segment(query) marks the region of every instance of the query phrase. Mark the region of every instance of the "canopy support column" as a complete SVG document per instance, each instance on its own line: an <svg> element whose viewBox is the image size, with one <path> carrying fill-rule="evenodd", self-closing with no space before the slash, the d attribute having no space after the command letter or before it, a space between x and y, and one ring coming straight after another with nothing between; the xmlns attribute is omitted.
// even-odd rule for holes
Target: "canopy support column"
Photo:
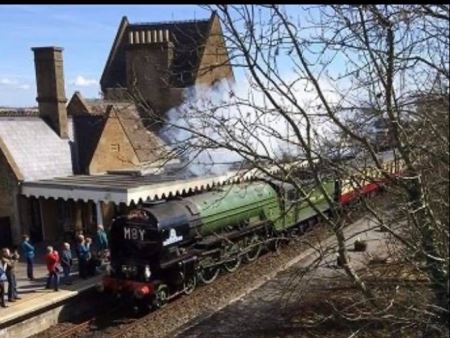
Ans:
<svg viewBox="0 0 450 338"><path fill-rule="evenodd" d="M97 225L103 225L103 220L102 203L103 203L102 201L98 201L97 203L96 201L96 213Z"/></svg>

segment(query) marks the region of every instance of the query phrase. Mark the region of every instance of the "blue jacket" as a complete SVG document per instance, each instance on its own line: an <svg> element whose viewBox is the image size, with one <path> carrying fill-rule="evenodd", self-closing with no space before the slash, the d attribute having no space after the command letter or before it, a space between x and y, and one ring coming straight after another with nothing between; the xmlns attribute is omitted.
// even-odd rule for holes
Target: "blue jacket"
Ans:
<svg viewBox="0 0 450 338"><path fill-rule="evenodd" d="M98 230L96 234L96 243L97 247L99 250L103 250L108 249L108 239L105 231L103 230Z"/></svg>
<svg viewBox="0 0 450 338"><path fill-rule="evenodd" d="M6 273L2 266L0 266L0 282L8 281L7 280L7 278Z"/></svg>
<svg viewBox="0 0 450 338"><path fill-rule="evenodd" d="M28 258L34 258L35 256L35 250L34 246L31 245L28 241L24 240L21 244L21 247L25 257Z"/></svg>
<svg viewBox="0 0 450 338"><path fill-rule="evenodd" d="M66 266L71 266L72 264L72 254L70 250L64 250L62 251L61 260L61 265Z"/></svg>
<svg viewBox="0 0 450 338"><path fill-rule="evenodd" d="M78 246L79 256L80 254L80 259L86 260L86 261L90 259L91 258L91 254L90 249L86 244L79 244Z"/></svg>

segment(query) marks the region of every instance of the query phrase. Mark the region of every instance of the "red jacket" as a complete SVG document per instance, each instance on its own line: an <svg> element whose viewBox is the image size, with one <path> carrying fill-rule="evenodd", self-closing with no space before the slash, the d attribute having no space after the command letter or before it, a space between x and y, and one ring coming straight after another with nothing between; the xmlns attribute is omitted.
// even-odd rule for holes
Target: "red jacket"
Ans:
<svg viewBox="0 0 450 338"><path fill-rule="evenodd" d="M46 257L47 267L49 272L52 272L56 270L56 267L59 261L59 255L57 251L53 251L53 252L48 254Z"/></svg>

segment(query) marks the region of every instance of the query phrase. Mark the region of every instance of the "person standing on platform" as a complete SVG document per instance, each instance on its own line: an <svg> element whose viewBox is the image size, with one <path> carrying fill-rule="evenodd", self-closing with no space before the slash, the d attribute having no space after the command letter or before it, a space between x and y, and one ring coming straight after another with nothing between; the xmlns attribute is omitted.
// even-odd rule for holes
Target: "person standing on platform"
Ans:
<svg viewBox="0 0 450 338"><path fill-rule="evenodd" d="M8 302L14 302L17 300L22 299L18 296L15 270L16 264L20 257L16 249L12 255L10 251L7 247L2 250L2 263L7 266L6 269L6 275L8 283Z"/></svg>
<svg viewBox="0 0 450 338"><path fill-rule="evenodd" d="M97 227L96 237L95 238L97 249L97 250L101 251L102 250L107 250L108 248L108 239L107 234L105 230L103 225L99 224Z"/></svg>
<svg viewBox="0 0 450 338"><path fill-rule="evenodd" d="M86 248L88 252L87 267L87 272L88 276L94 276L96 271L97 261L98 261L96 257L92 254L92 238L88 237L86 237Z"/></svg>
<svg viewBox="0 0 450 338"><path fill-rule="evenodd" d="M6 270L6 264L3 263L3 261L0 261L0 306L4 308L8 306L5 304L5 297L4 299L5 293L5 282L7 281Z"/></svg>
<svg viewBox="0 0 450 338"><path fill-rule="evenodd" d="M106 232L104 229L103 225L99 224L97 227L97 232L95 238L95 242L97 250L97 254L100 259L103 259L106 250L108 250L108 240Z"/></svg>
<svg viewBox="0 0 450 338"><path fill-rule="evenodd" d="M49 274L46 285L46 289L50 289L52 280L54 281L54 290L57 291L59 290L59 276L58 272L59 272L58 266L59 260L59 256L58 251L54 250L52 246L48 246L47 249L47 254L46 259L47 267Z"/></svg>
<svg viewBox="0 0 450 338"><path fill-rule="evenodd" d="M27 276L29 280L34 280L33 266L35 254L35 250L34 246L30 244L28 235L23 235L23 240L21 244L21 249L22 247L23 254L26 259L27 263Z"/></svg>
<svg viewBox="0 0 450 338"><path fill-rule="evenodd" d="M63 249L61 257L61 265L63 269L64 277L64 283L67 285L73 284L72 283L70 279L70 275L72 263L72 255L69 242L68 244L66 241L63 245Z"/></svg>
<svg viewBox="0 0 450 338"><path fill-rule="evenodd" d="M84 279L87 278L88 272L88 265L91 258L90 247L89 249L90 245L84 238L84 236L80 235L79 238L79 242L77 248L79 256L79 268L80 278Z"/></svg>

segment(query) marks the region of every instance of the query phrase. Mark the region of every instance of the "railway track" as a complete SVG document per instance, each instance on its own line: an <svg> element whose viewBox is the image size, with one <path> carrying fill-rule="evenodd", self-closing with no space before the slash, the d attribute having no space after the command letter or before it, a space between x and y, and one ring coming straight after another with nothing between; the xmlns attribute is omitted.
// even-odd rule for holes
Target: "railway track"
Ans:
<svg viewBox="0 0 450 338"><path fill-rule="evenodd" d="M129 332L131 328L142 326L140 325L145 324L146 318L147 317L143 317L139 319L138 319L131 324L131 327L129 326L126 327L118 330L116 333L109 334L108 337L113 338L123 337L128 332Z"/></svg>
<svg viewBox="0 0 450 338"><path fill-rule="evenodd" d="M125 308L124 308L123 304L119 304L108 309L106 312L93 316L86 320L80 323L52 335L53 338L57 338L76 337L80 336L84 332L93 330L95 326L98 326L99 322L105 322L115 314L119 317Z"/></svg>
<svg viewBox="0 0 450 338"><path fill-rule="evenodd" d="M88 320L72 327L68 329L63 331L59 334L58 334L53 338L58 338L69 337L77 333L79 333L85 329L89 327L89 325L95 320L95 316L94 318Z"/></svg>

